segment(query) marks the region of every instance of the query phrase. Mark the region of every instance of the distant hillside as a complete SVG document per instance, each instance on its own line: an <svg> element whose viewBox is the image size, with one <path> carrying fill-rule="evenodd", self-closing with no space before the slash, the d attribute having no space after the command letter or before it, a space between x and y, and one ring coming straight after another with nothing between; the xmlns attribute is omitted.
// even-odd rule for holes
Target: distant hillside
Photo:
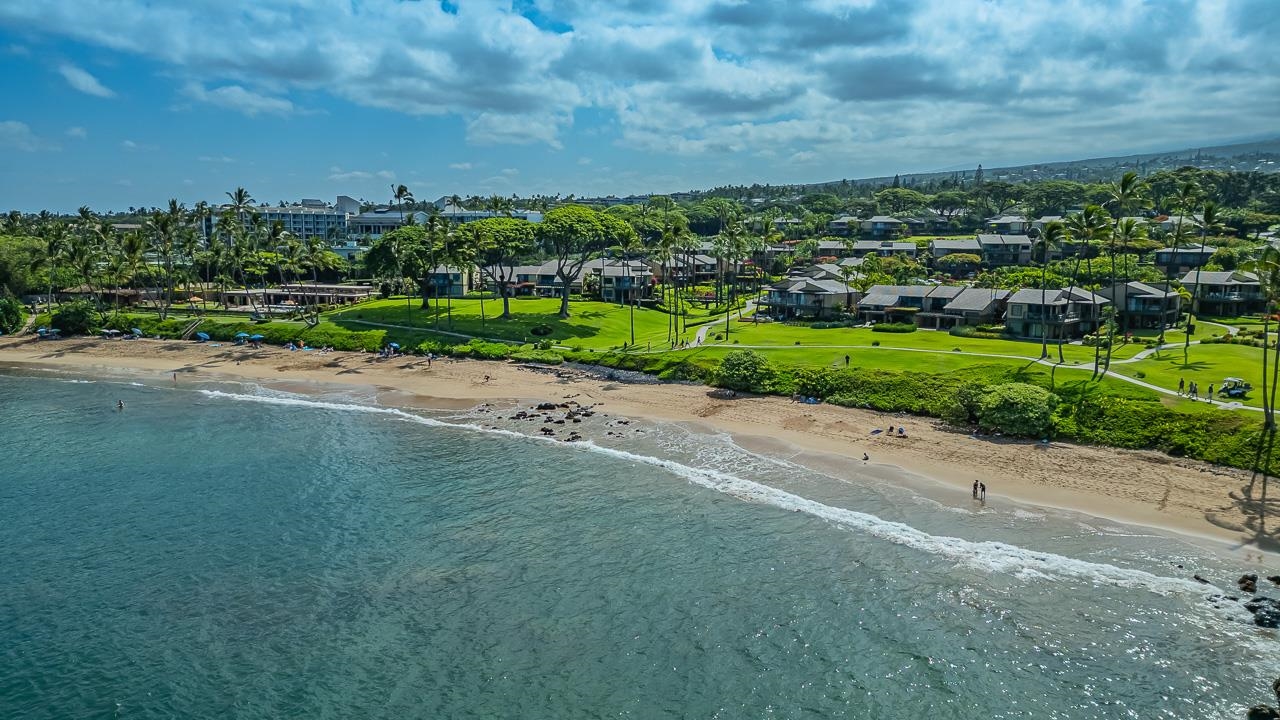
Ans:
<svg viewBox="0 0 1280 720"><path fill-rule="evenodd" d="M1034 164L1008 167L983 168L984 179L1012 182L1051 179L1060 179L1093 182L1113 180L1131 169L1143 175L1160 170L1189 166L1207 169L1280 173L1280 137L1264 141L1180 150L1175 151ZM903 185L909 185L955 177L962 180L971 180L977 168L922 173L903 174L898 177ZM847 181L853 184L883 185L893 181L893 175ZM799 186L805 189L818 190L840 185L846 181L833 181Z"/></svg>

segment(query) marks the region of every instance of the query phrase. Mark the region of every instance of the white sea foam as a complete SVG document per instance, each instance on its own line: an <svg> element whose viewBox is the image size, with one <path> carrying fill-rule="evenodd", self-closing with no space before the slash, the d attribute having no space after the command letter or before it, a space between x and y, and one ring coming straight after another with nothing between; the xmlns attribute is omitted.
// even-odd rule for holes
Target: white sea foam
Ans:
<svg viewBox="0 0 1280 720"><path fill-rule="evenodd" d="M328 402L280 395L250 395L211 390L200 390L208 397L242 401L384 415L424 425L485 433L531 441L555 443L570 449L593 452L632 462L661 468L692 483L745 501L770 505L824 519L836 525L949 560L959 565L989 572L1000 572L1024 579L1072 579L1129 588L1143 589L1163 595L1181 593L1203 596L1219 588L1189 580L1164 576L1141 570L1082 560L994 541L974 541L953 537L931 535L909 525L849 509L830 506L751 480L717 470L692 467L675 461L597 445L591 442L564 443L552 438L537 437L499 428L489 428L467 423L452 423L417 415L394 408Z"/></svg>

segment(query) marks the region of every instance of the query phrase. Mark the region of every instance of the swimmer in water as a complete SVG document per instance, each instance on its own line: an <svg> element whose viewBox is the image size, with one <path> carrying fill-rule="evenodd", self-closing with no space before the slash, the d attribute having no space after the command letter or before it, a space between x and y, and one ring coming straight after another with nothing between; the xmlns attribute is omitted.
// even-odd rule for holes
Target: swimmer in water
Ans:
<svg viewBox="0 0 1280 720"><path fill-rule="evenodd" d="M121 411L125 410L125 404L123 400L118 400L117 405L117 409Z"/></svg>

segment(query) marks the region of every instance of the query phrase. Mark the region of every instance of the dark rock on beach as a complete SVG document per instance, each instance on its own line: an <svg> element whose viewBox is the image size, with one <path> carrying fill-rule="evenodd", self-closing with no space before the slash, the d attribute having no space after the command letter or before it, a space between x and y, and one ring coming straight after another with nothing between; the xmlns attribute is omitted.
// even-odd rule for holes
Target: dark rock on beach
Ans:
<svg viewBox="0 0 1280 720"><path fill-rule="evenodd" d="M1269 577L1268 575L1267 580L1280 587L1280 575L1274 575Z"/></svg>
<svg viewBox="0 0 1280 720"><path fill-rule="evenodd" d="M1211 582L1201 576L1202 575L1197 574L1193 576L1195 580L1203 584L1208 584Z"/></svg>
<svg viewBox="0 0 1280 720"><path fill-rule="evenodd" d="M1241 590L1243 592L1252 594L1257 592L1257 582L1258 576L1255 574L1244 574L1237 581L1237 585Z"/></svg>

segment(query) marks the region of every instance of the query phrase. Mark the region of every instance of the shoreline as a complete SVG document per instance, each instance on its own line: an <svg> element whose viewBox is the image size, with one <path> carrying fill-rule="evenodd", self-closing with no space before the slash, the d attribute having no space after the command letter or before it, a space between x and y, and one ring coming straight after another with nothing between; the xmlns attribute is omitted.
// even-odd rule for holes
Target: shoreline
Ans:
<svg viewBox="0 0 1280 720"><path fill-rule="evenodd" d="M1212 543L1220 549L1256 561L1278 551L1274 536L1260 546L1238 497L1250 473L1156 453L1053 442L1048 444L969 435L935 419L824 405L804 405L783 398L750 396L718 397L711 387L691 384L629 383L591 372L557 367L531 369L516 364L442 358L431 363L415 355L382 360L372 353L293 352L268 346L257 350L225 344L146 340L118 341L78 338L49 343L27 338L0 338L0 364L66 368L90 373L103 370L153 374L156 380L222 380L368 387L407 406L419 401L433 408L460 409L491 401L557 401L572 392L578 401L601 403L608 414L681 424L702 432L725 433L747 451L786 455L798 464L842 477L839 466L860 465L863 452L870 456L869 466L905 473L955 493L955 502L966 500L974 479L988 484L990 501L1007 500L1161 530ZM906 439L871 432L889 426L907 426Z"/></svg>

